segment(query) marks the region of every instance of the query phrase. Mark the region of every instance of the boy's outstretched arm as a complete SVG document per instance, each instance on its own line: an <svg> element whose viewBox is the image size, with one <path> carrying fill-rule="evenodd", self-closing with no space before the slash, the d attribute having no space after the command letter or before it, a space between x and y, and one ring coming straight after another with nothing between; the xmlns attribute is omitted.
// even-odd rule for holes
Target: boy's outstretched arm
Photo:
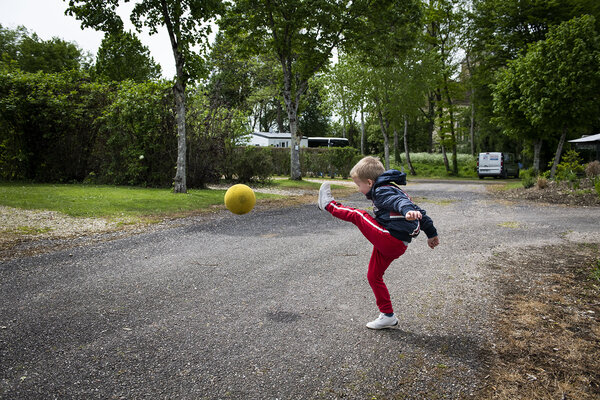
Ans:
<svg viewBox="0 0 600 400"><path fill-rule="evenodd" d="M430 248L433 249L437 246L438 246L440 242L439 237L440 236L434 236L436 237L428 238L427 242Z"/></svg>

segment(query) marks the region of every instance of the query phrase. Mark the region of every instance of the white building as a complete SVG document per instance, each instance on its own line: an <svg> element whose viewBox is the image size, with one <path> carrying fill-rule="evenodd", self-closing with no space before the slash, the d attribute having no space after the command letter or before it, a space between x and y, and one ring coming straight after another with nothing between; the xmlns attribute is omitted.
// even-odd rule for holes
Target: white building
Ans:
<svg viewBox="0 0 600 400"><path fill-rule="evenodd" d="M255 132L250 135L248 145L268 147L270 146L275 147L287 148L291 147L291 133L258 132ZM305 136L303 136L300 143L300 147L308 147L308 138Z"/></svg>

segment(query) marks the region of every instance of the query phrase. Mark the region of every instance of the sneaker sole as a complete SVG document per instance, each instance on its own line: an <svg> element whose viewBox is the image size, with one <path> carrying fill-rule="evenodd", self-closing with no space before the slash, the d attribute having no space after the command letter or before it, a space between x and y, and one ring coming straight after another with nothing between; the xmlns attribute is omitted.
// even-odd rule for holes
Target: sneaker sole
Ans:
<svg viewBox="0 0 600 400"><path fill-rule="evenodd" d="M369 327L367 324L367 328L373 330L379 330L392 328L397 326L398 325L398 321L397 321L392 325L379 328L377 328Z"/></svg>

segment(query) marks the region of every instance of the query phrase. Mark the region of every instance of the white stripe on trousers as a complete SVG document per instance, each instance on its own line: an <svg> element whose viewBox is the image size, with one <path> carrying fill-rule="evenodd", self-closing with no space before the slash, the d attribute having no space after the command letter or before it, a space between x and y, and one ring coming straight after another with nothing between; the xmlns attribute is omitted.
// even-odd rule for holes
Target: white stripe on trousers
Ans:
<svg viewBox="0 0 600 400"><path fill-rule="evenodd" d="M343 210L353 212L358 214L366 221L372 226L377 229L383 233L388 233L389 235L389 231L375 224L369 219L361 212L359 210L350 208L342 207L337 206L334 202L329 203L334 207L339 210Z"/></svg>

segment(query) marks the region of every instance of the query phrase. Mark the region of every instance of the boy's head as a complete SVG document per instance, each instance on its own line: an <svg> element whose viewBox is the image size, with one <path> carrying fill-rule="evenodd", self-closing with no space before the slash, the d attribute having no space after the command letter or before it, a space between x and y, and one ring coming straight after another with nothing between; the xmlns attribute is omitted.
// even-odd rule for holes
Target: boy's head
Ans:
<svg viewBox="0 0 600 400"><path fill-rule="evenodd" d="M385 168L378 158L368 156L363 158L354 166L350 172L350 176L358 187L359 191L364 194L368 193L378 177L385 172Z"/></svg>

